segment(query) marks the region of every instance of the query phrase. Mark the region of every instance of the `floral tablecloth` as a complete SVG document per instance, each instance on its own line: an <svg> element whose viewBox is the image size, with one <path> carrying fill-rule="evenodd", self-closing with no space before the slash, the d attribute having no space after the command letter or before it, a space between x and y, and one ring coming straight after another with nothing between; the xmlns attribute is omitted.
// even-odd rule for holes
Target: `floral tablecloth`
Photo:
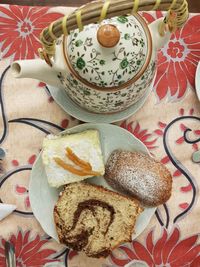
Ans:
<svg viewBox="0 0 200 267"><path fill-rule="evenodd" d="M170 42L158 53L158 71L153 91L144 106L135 114L125 121L119 122L118 125L128 130L145 144L151 153L159 159L171 170L174 179L172 197L167 203L159 207L147 228L136 240L117 249L106 259L91 259L82 254L69 250L58 244L46 235L33 215L29 200L29 177L32 166L41 148L42 140L47 133L56 133L63 129L79 124L79 121L67 115L54 101L50 94L46 85L30 79L15 80L12 76L10 70L10 63L16 59L28 59L37 57L37 50L40 46L38 37L42 29L52 21L71 11L71 8L61 7L28 7L0 5L0 102L0 144L6 153L6 157L2 164L3 169L0 180L0 202L14 204L18 207L15 212L0 222L0 266L5 267L5 259L4 248L5 240L9 240L15 245L17 260L17 266L43 266L47 263L53 267L57 261L69 267L84 267L139 266L134 264L140 262L149 266L189 266L196 267L200 266L200 244L199 240L200 228L200 200L199 196L200 176L200 165L192 161L192 154L200 148L200 104L197 99L195 91L195 72L200 56L200 14L191 14L187 23L182 29L172 36ZM160 11L155 13L143 13L144 17L150 22L163 15Z"/></svg>

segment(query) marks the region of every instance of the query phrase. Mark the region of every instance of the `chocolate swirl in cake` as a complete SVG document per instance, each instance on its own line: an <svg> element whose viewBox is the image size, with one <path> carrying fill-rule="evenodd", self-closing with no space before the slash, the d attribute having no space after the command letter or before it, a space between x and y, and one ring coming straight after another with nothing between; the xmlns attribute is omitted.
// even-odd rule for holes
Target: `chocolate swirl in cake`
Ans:
<svg viewBox="0 0 200 267"><path fill-rule="evenodd" d="M85 247L86 247L88 243L88 239L91 234L92 234L93 230L92 228L90 231L86 230L83 230L78 234L74 236L64 236L61 242L66 244L66 245L74 250L80 251Z"/></svg>
<svg viewBox="0 0 200 267"><path fill-rule="evenodd" d="M119 245L126 242L131 241L131 237L134 230L135 223L137 216L141 213L142 209L139 204L139 202L131 198L128 198L115 192L109 190L102 187L86 183L71 183L65 187L56 204L54 211L54 218L59 241L72 249L85 252L87 256L99 258L100 257L107 257L112 250Z"/></svg>
<svg viewBox="0 0 200 267"><path fill-rule="evenodd" d="M95 218L95 206L100 207L101 207L108 210L110 214L110 219L104 234L108 233L109 228L113 221L115 212L114 208L110 205L103 201L98 200L94 199L90 199L79 203L77 208L74 214L72 227L67 231L65 230L67 229L62 229L65 234L64 236L67 237L62 240L62 242L73 248L75 250L82 250L88 243L88 239L90 235L92 235L94 229L84 230L83 230L78 234L74 236L70 236L70 232L72 232L76 227L82 212L85 210L90 210ZM54 211L59 215L59 213L56 207L55 207ZM62 225L64 225L64 222L61 222L63 223L58 226L62 228Z"/></svg>
<svg viewBox="0 0 200 267"><path fill-rule="evenodd" d="M94 199L90 199L79 203L76 212L74 214L73 225L71 230L73 230L75 228L79 218L83 210L88 209L93 213L93 216L95 216L95 206L99 206L106 209L110 212L110 221L105 232L105 234L106 234L109 228L109 227L113 221L115 212L114 208L105 202Z"/></svg>

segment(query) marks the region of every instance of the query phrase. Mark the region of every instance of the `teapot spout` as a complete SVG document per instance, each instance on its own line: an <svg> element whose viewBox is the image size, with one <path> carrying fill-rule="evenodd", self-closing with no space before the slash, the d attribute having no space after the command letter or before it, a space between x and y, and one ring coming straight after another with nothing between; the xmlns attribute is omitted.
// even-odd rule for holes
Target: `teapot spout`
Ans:
<svg viewBox="0 0 200 267"><path fill-rule="evenodd" d="M153 45L154 50L157 50L163 47L163 46L169 42L171 35L171 33L170 32L166 32L164 36L161 36L159 32L159 26L160 24L163 20L163 18L159 18L161 19L158 19L153 22L149 25L149 28L151 33Z"/></svg>
<svg viewBox="0 0 200 267"><path fill-rule="evenodd" d="M30 78L39 80L53 86L59 87L59 82L57 78L56 80L56 76L54 68L47 65L45 61L38 59L34 59L32 60L22 60L16 61L12 63L11 68L12 73L15 78Z"/></svg>

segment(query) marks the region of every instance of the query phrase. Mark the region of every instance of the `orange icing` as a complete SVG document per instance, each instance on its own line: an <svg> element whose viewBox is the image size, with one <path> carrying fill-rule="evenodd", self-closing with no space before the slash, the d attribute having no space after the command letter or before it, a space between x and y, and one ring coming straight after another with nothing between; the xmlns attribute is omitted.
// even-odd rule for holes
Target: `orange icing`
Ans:
<svg viewBox="0 0 200 267"><path fill-rule="evenodd" d="M81 159L68 147L66 149L67 154L66 155L69 159L77 165L85 170L91 171L92 169L92 167L90 163L85 161Z"/></svg>
<svg viewBox="0 0 200 267"><path fill-rule="evenodd" d="M84 161L80 160L72 151L69 150L66 152L70 151L68 155L66 156L70 155L69 158L80 167L81 167L82 168L78 169L71 165L66 163L61 159L58 157L54 157L55 162L61 167L66 170L74 174L81 176L92 175L97 176L102 175L98 172L92 171L93 170L89 169L89 164L91 169L91 165L88 163ZM81 164L83 166L80 166ZM73 156L75 155L75 157Z"/></svg>

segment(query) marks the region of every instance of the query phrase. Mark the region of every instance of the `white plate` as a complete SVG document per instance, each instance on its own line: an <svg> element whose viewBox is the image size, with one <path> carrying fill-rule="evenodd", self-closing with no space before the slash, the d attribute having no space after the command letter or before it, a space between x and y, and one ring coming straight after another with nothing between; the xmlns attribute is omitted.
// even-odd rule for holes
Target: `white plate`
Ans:
<svg viewBox="0 0 200 267"><path fill-rule="evenodd" d="M195 80L195 84L197 96L200 102L200 61L197 67Z"/></svg>
<svg viewBox="0 0 200 267"><path fill-rule="evenodd" d="M40 155L34 165L32 169L29 188L29 193L31 205L34 214L37 219L46 233L53 238L58 241L58 239L54 223L53 212L54 206L57 201L59 194L60 189L53 188L48 185L46 174L43 165L41 155ZM74 133L83 131L87 129L96 129L99 131L102 150L105 163L113 150L117 149L121 149L133 151L140 151L149 154L148 150L141 141L136 138L130 133L122 128L114 125L104 124L96 124L86 123L67 130L62 133ZM154 213L155 213L156 208L146 208L142 213L137 220L136 224L135 233L132 237L134 239L145 229ZM86 180L88 182L106 187L112 190L112 188L108 185L103 177L96 177Z"/></svg>
<svg viewBox="0 0 200 267"><path fill-rule="evenodd" d="M154 78L143 98L141 99L136 103L131 106L127 109L123 111L117 113L109 114L102 114L92 113L82 108L73 101L70 98L65 91L49 85L48 86L51 95L56 102L65 112L81 121L85 122L96 123L111 123L126 119L127 118L137 112L144 104L152 90L154 83L156 75L156 73L154 77Z"/></svg>

